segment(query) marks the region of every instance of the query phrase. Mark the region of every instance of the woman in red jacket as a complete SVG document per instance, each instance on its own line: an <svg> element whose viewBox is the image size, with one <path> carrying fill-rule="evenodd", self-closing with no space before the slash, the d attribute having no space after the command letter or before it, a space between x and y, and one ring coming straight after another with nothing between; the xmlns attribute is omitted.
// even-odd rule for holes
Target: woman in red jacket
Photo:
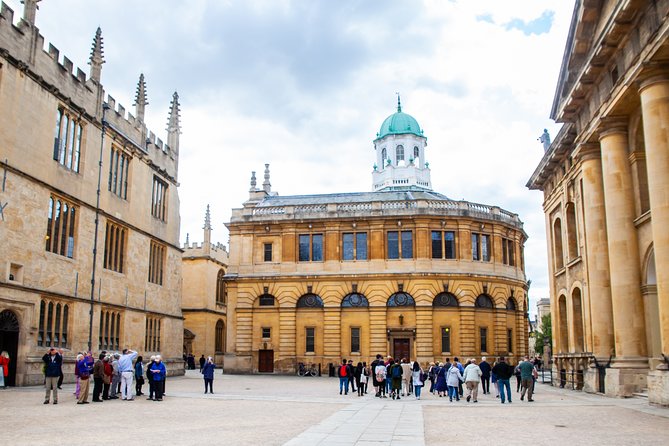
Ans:
<svg viewBox="0 0 669 446"><path fill-rule="evenodd" d="M2 367L3 375L3 383L4 383L3 387L7 389L8 381L9 369L10 359L9 355L7 351L3 351L0 355L0 366Z"/></svg>

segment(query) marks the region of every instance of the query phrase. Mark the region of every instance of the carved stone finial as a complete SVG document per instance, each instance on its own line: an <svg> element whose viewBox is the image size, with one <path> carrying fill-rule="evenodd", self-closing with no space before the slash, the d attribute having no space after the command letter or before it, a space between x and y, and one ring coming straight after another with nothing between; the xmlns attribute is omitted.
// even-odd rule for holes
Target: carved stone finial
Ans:
<svg viewBox="0 0 669 446"><path fill-rule="evenodd" d="M167 128L168 136L168 145L175 153L179 154L179 136L181 132L180 119L180 112L179 95L175 90L171 103L168 118L168 124Z"/></svg>
<svg viewBox="0 0 669 446"><path fill-rule="evenodd" d="M265 164L264 178L263 185L263 189L266 193L270 193L271 192L270 173L269 168L269 164Z"/></svg>
<svg viewBox="0 0 669 446"><path fill-rule="evenodd" d="M90 79L91 79L99 83L101 79L101 68L103 63L105 63L103 55L103 39L101 33L101 29L99 26L96 31L93 43L89 60L90 70Z"/></svg>
<svg viewBox="0 0 669 446"><path fill-rule="evenodd" d="M24 10L23 19L27 22L32 26L35 26L36 12L39 8L37 3L42 0L21 0L21 3L24 4Z"/></svg>
<svg viewBox="0 0 669 446"><path fill-rule="evenodd" d="M211 230L212 229L211 225L210 210L210 206L211 205L207 204L205 216L205 220L203 229L207 230Z"/></svg>
<svg viewBox="0 0 669 446"><path fill-rule="evenodd" d="M146 84L144 75L141 72L139 79L136 92L135 101L134 105L136 106L136 116L139 121L144 121L145 113L145 107L149 104L148 101L146 89Z"/></svg>
<svg viewBox="0 0 669 446"><path fill-rule="evenodd" d="M397 112L400 113L402 112L401 104L400 93L398 92L396 92L397 98Z"/></svg>
<svg viewBox="0 0 669 446"><path fill-rule="evenodd" d="M257 191L256 171L252 171L251 179L250 184L250 192L254 192Z"/></svg>

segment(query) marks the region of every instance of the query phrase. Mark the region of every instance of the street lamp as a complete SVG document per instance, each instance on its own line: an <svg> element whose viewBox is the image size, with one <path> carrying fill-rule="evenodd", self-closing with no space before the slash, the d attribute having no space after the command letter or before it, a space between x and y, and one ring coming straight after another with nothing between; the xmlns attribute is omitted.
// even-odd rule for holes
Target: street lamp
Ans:
<svg viewBox="0 0 669 446"><path fill-rule="evenodd" d="M100 208L101 182L102 167L103 155L104 139L107 122L105 118L107 110L111 107L108 104L103 102L102 107L101 134L100 150L98 172L97 192L96 201L95 223L93 247L93 256L91 278L91 288L90 299L89 322L88 351L92 352L92 337L93 323L94 303L95 281L98 235Z"/></svg>

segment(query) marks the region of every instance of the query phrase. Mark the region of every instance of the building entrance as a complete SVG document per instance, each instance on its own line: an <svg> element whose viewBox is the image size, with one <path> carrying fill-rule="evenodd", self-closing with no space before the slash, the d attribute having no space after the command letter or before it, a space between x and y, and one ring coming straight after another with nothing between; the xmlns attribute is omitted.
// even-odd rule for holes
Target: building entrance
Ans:
<svg viewBox="0 0 669 446"><path fill-rule="evenodd" d="M259 356L258 372L265 373L273 373L273 360L274 354L273 350L259 350Z"/></svg>
<svg viewBox="0 0 669 446"><path fill-rule="evenodd" d="M19 329L19 323L15 313L9 310L5 310L0 313L0 352L7 351L10 358L9 373L6 384L10 386L15 386L16 380L16 368L18 351Z"/></svg>
<svg viewBox="0 0 669 446"><path fill-rule="evenodd" d="M409 338L393 338L393 359L400 359L405 358L410 359L410 342Z"/></svg>

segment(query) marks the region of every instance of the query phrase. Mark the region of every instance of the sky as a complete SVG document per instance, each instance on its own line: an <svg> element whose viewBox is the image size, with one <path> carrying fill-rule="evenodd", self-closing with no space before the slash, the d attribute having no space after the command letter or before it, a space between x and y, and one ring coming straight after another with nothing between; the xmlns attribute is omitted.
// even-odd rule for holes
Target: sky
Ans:
<svg viewBox="0 0 669 446"><path fill-rule="evenodd" d="M93 37L98 26L102 29L105 62L101 78L105 90L134 115L134 97L140 72L145 75L149 102L145 122L154 133L166 141L166 124L172 92L179 91L182 129L179 166L181 213L181 241L201 242L205 208L210 204L213 228L212 241L228 244L228 234L224 224L248 197L251 171L255 171L261 185L265 162L270 164L272 190L284 195L371 191L375 156L372 142L384 119L395 111L398 91L401 95L403 110L417 119L427 138L426 158L430 164L433 189L454 199L499 206L520 215L529 238L525 244L526 276L532 281L530 317L534 318L536 300L549 296L546 242L541 192L528 190L525 185L544 154L538 139L545 127L553 137L560 128L549 117L574 2L565 0L158 0L41 0L35 21L43 36L86 73ZM18 0L5 0L19 18L23 8Z"/></svg>

